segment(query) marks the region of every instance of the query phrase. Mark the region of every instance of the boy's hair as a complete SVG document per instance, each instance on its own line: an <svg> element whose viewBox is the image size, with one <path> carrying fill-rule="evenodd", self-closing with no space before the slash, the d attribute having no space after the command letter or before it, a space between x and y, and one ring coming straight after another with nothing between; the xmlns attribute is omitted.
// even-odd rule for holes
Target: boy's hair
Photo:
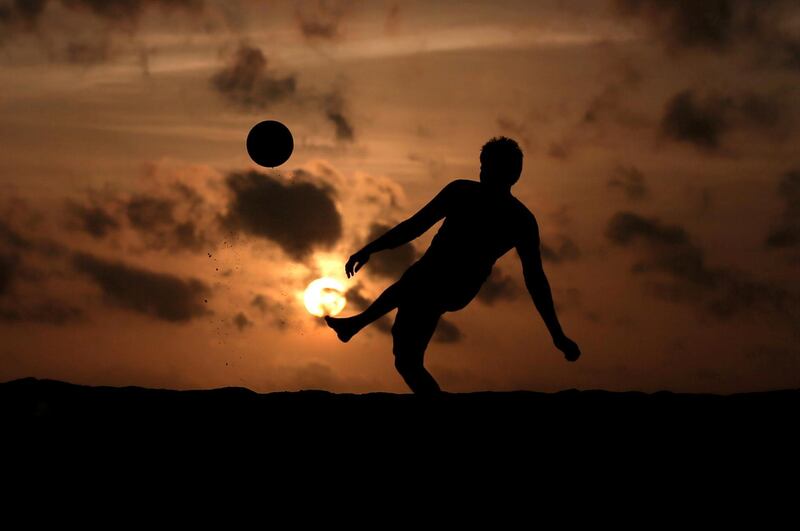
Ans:
<svg viewBox="0 0 800 531"><path fill-rule="evenodd" d="M501 174L496 176L501 178L510 186L516 183L521 175L523 158L523 154L517 142L504 136L492 138L481 147L481 156L482 160L491 161L492 166Z"/></svg>

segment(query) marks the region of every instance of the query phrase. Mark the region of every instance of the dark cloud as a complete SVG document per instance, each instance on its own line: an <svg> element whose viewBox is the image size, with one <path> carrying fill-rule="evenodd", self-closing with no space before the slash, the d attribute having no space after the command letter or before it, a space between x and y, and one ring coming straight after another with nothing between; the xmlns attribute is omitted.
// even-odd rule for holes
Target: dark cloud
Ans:
<svg viewBox="0 0 800 531"><path fill-rule="evenodd" d="M608 187L621 189L630 200L640 200L647 196L648 192L643 173L639 169L634 166L617 166L614 171L612 177L608 182Z"/></svg>
<svg viewBox="0 0 800 531"><path fill-rule="evenodd" d="M0 0L0 27L6 31L15 31L32 32L41 30L40 23L43 15L50 5L58 4L74 12L87 14L105 22L111 27L120 28L128 30L135 28L142 15L147 9L154 8L168 11L201 12L204 6L204 0Z"/></svg>
<svg viewBox="0 0 800 531"><path fill-rule="evenodd" d="M346 115L344 98L341 92L337 90L326 95L323 99L323 109L325 117L334 125L336 139L344 141L354 141L354 129L350 120Z"/></svg>
<svg viewBox="0 0 800 531"><path fill-rule="evenodd" d="M548 144L547 155L552 158L563 161L570 159L579 151L590 146L595 148L609 138L609 127L632 129L651 128L651 119L630 104L631 99L635 99L635 91L639 88L643 75L628 59L614 58L610 53L609 59L603 69L603 76L592 95L577 116L572 116L571 106L562 105L558 111L557 121L562 124L568 116L569 122L559 135ZM535 112L527 122L540 124L554 119L545 113Z"/></svg>
<svg viewBox="0 0 800 531"><path fill-rule="evenodd" d="M414 246L409 242L393 249L387 249L372 255L367 266L371 273L390 278L398 278L405 272L408 267L416 261L419 256ZM367 243L376 239L393 227L380 223L373 223L370 227L370 231L367 237Z"/></svg>
<svg viewBox="0 0 800 531"><path fill-rule="evenodd" d="M728 129L730 125L728 114L731 107L731 101L727 98L715 95L709 96L701 100L692 90L685 90L676 94L666 103L660 126L661 133L666 137L678 141L687 142L710 151L719 147L721 137Z"/></svg>
<svg viewBox="0 0 800 531"><path fill-rule="evenodd" d="M624 16L643 20L651 31L671 52L683 52L695 49L704 49L716 52L724 52L745 46L752 51L755 60L761 63L791 68L800 68L800 39L788 29L785 21L794 19L798 13L798 4L789 0L614 0L617 11Z"/></svg>
<svg viewBox="0 0 800 531"><path fill-rule="evenodd" d="M386 17L384 21L384 30L390 34L395 33L401 24L402 14L399 3L394 3L387 7Z"/></svg>
<svg viewBox="0 0 800 531"><path fill-rule="evenodd" d="M198 252L214 247L207 237L204 230L191 218L197 204L190 201L180 204L178 199L174 197L164 197L142 194L131 197L125 205L126 216L131 226L139 232L147 248L157 250L186 250ZM177 219L176 212L180 207L183 213L182 219ZM187 190L186 185L181 185L181 190Z"/></svg>
<svg viewBox="0 0 800 531"><path fill-rule="evenodd" d="M764 95L751 92L745 92L735 95L723 95L718 93L698 94L694 90L688 89L679 92L669 99L665 105L660 125L660 131L663 136L672 140L690 143L700 148L710 151L720 148L724 137L732 130L756 130L759 134L770 133L778 140L792 126L793 116L783 96L779 94Z"/></svg>
<svg viewBox="0 0 800 531"><path fill-rule="evenodd" d="M288 326L288 312L286 306L261 294L255 295L250 304L257 309L258 309L261 314L270 318L274 326L280 330L285 330Z"/></svg>
<svg viewBox="0 0 800 531"><path fill-rule="evenodd" d="M143 230L154 230L173 223L174 219L173 215L174 201L164 198L145 195L131 197L126 206L126 213L129 221L133 227Z"/></svg>
<svg viewBox="0 0 800 531"><path fill-rule="evenodd" d="M85 312L80 308L52 299L33 303L16 299L9 301L3 301L0 305L0 322L15 323L25 322L54 325L64 325L82 320Z"/></svg>
<svg viewBox="0 0 800 531"><path fill-rule="evenodd" d="M222 223L231 229L237 229L276 242L292 259L301 260L318 247L328 248L338 241L342 233L342 218L334 202L334 192L329 186L299 179L285 180L255 171L234 172L225 179L232 196Z"/></svg>
<svg viewBox="0 0 800 531"><path fill-rule="evenodd" d="M680 48L705 47L715 49L724 49L731 45L739 33L750 33L756 28L747 29L735 12L736 4L745 4L753 2L738 2L731 0L708 0L700 2L689 0L616 0L616 6L621 14L629 16L639 16L646 20L659 37L671 48ZM756 20L752 13L751 20Z"/></svg>
<svg viewBox="0 0 800 531"><path fill-rule="evenodd" d="M17 270L19 259L16 255L10 254L0 253L0 297L10 290L12 284Z"/></svg>
<svg viewBox="0 0 800 531"><path fill-rule="evenodd" d="M652 243L673 245L686 243L689 239L687 233L682 227L663 224L655 218L646 218L632 212L617 212L609 222L605 235L613 242L620 245L627 245L639 239Z"/></svg>
<svg viewBox="0 0 800 531"><path fill-rule="evenodd" d="M84 253L77 253L73 259L73 264L78 271L89 276L100 288L107 301L116 306L137 312L170 322L185 322L208 313L204 300L211 293L207 285L196 279L185 279L169 274L153 272L117 262L112 262Z"/></svg>
<svg viewBox="0 0 800 531"><path fill-rule="evenodd" d="M643 254L632 267L632 273L651 275L644 287L653 295L669 301L702 304L714 317L725 318L748 310L759 310L776 312L790 318L798 309L798 296L781 286L752 279L740 272L731 268L712 268L707 265L703 250L692 242L687 231L681 226L664 224L656 218L647 218L632 212L617 212L609 221L605 234L610 241L618 246L638 247Z"/></svg>
<svg viewBox="0 0 800 531"><path fill-rule="evenodd" d="M567 261L573 261L579 259L581 255L578 245L568 236L563 234L559 235L559 243L556 248L542 242L540 246L540 251L542 260L557 263L561 263Z"/></svg>
<svg viewBox="0 0 800 531"><path fill-rule="evenodd" d="M253 326L253 324L243 312L240 312L235 315L233 319L233 323L239 331L243 331L247 328Z"/></svg>
<svg viewBox="0 0 800 531"><path fill-rule="evenodd" d="M84 203L77 201L67 201L68 227L88 234L97 239L108 237L127 228L134 232L146 249L155 250L202 252L216 247L209 234L214 230L214 217L209 206L195 189L183 183L174 182L161 187L157 193L138 193L127 197L121 196L107 197L103 200L91 198Z"/></svg>
<svg viewBox="0 0 800 531"><path fill-rule="evenodd" d="M242 44L232 57L231 62L211 77L211 85L224 97L230 102L246 110L255 109L265 109L276 103L284 100L295 94L297 82L295 76L277 77L267 67L267 58L260 49Z"/></svg>
<svg viewBox="0 0 800 531"><path fill-rule="evenodd" d="M298 81L296 75L278 76L268 68L268 59L260 48L242 44L232 56L229 63L211 77L211 86L229 102L244 110L265 110L273 105L292 98L303 105L312 104L318 106L321 113L333 126L336 138L342 141L354 141L355 131L347 112L347 103L340 87L324 94L314 93L307 90L301 94L298 88Z"/></svg>
<svg viewBox="0 0 800 531"><path fill-rule="evenodd" d="M303 36L309 40L336 40L342 36L342 22L347 10L347 2L332 0L319 0L311 3L307 2L299 5L295 13L298 28Z"/></svg>
<svg viewBox="0 0 800 531"><path fill-rule="evenodd" d="M37 23L47 4L47 0L8 0L0 4L0 24L5 26L18 27L24 30L33 30Z"/></svg>
<svg viewBox="0 0 800 531"><path fill-rule="evenodd" d="M520 288L513 278L502 273L499 269L495 268L490 276L483 285L477 295L478 300L488 305L492 305L500 301L516 299L520 292Z"/></svg>
<svg viewBox="0 0 800 531"><path fill-rule="evenodd" d="M643 76L640 71L627 62L612 66L614 78L603 86L601 90L590 99L582 116L578 126L589 126L607 122L610 122L625 126L636 126L641 125L646 121L639 113L631 109L627 104L630 95L640 84Z"/></svg>
<svg viewBox="0 0 800 531"><path fill-rule="evenodd" d="M460 329L454 324L444 318L441 318L438 323L437 327L432 338L433 342L446 343L455 343L459 342L463 339L463 335Z"/></svg>
<svg viewBox="0 0 800 531"><path fill-rule="evenodd" d="M204 0L0 0L0 45L20 34L31 35L38 42L40 50L48 60L82 66L90 66L105 63L120 55L120 52L132 52L139 56L143 75L149 75L148 59L152 49L143 45L139 39L132 38L137 30L142 16L149 11L158 11L159 16L176 13L189 14L203 21L205 30L213 19L202 15L206 9ZM64 10L71 12L64 16ZM115 38L121 34L124 38Z"/></svg>
<svg viewBox="0 0 800 531"><path fill-rule="evenodd" d="M183 9L193 11L200 10L204 4L203 0L61 0L62 4L73 9L83 9L99 17L115 21L122 19L135 19L140 17L144 10L150 7L156 7L164 9Z"/></svg>
<svg viewBox="0 0 800 531"><path fill-rule="evenodd" d="M710 270L706 267L703 250L691 243L688 233L682 227L675 225L667 225L654 218L646 218L632 212L618 212L609 221L605 235L615 244L625 246L641 242L649 246L653 253L649 260L637 263L634 267L634 271L641 272L652 270L660 270L675 278L694 284L712 287L719 280L716 272Z"/></svg>
<svg viewBox="0 0 800 531"><path fill-rule="evenodd" d="M784 203L784 209L781 222L770 231L765 242L768 248L783 248L800 246L800 170L794 170L786 173L781 177L777 191Z"/></svg>
<svg viewBox="0 0 800 531"><path fill-rule="evenodd" d="M119 221L102 206L86 205L73 202L69 202L67 207L69 212L71 226L76 229L86 233L95 238L100 239L106 236L110 233L119 229L120 225Z"/></svg>
<svg viewBox="0 0 800 531"><path fill-rule="evenodd" d="M570 142L565 140L558 142L551 142L548 148L547 155L552 158L559 160L567 160L571 153L572 148Z"/></svg>
<svg viewBox="0 0 800 531"><path fill-rule="evenodd" d="M84 313L82 309L52 297L48 282L57 268L64 249L61 245L47 238L24 235L12 225L14 216L5 211L0 214L9 218L9 222L0 219L0 322L11 323L19 323L23 322L56 325L61 325L81 320ZM24 208L27 219L33 213Z"/></svg>
<svg viewBox="0 0 800 531"><path fill-rule="evenodd" d="M34 245L29 239L23 236L7 222L0 220L0 242L4 247L19 250L26 250L31 249Z"/></svg>

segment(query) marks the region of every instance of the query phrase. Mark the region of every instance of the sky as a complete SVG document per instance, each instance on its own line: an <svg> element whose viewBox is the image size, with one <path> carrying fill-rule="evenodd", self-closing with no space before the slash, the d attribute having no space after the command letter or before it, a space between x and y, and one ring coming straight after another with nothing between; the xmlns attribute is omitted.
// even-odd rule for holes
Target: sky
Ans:
<svg viewBox="0 0 800 531"><path fill-rule="evenodd" d="M310 282L325 275L343 281L348 293L343 317L360 311L424 252L438 225L410 245L377 255L351 280L343 274L346 257L399 221L408 218L453 179L478 179L480 146L494 136L513 137L524 151L523 176L511 191L536 215L541 233L543 262L564 332L581 346L582 358L570 364L555 347L523 284L521 266L514 250L501 258L479 296L462 311L446 313L426 354L426 366L447 392L586 389L727 393L800 387L800 150L800 5L785 0L647 0L442 2L147 0L0 0L0 382L30 376L84 384L188 389L241 386L261 392L308 389L356 393L409 391L393 366L389 318L379 321L345 344L303 307L303 291ZM290 128L296 145L290 160L276 169L259 168L247 155L244 141L252 124L277 119Z"/></svg>

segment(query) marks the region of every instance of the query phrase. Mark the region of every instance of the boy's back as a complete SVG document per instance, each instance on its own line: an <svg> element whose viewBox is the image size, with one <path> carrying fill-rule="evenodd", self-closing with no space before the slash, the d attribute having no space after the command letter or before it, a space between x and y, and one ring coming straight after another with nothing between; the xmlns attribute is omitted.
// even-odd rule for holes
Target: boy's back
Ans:
<svg viewBox="0 0 800 531"><path fill-rule="evenodd" d="M444 222L425 253L410 270L406 278L423 284L422 289L445 296L448 307L458 309L466 305L477 293L490 274L495 262L518 243L520 238L537 238L535 219L525 206L508 192L499 192L478 181L456 180L446 186L439 197L445 217Z"/></svg>

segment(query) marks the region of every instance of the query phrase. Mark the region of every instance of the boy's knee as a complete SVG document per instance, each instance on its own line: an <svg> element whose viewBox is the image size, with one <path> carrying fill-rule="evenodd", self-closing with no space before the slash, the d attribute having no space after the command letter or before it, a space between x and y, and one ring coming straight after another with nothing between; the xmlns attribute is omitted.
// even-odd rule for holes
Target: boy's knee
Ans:
<svg viewBox="0 0 800 531"><path fill-rule="evenodd" d="M399 351L396 347L394 351L395 359L395 368L402 374L410 373L417 371L423 367L422 358L421 356L414 356L407 352Z"/></svg>

